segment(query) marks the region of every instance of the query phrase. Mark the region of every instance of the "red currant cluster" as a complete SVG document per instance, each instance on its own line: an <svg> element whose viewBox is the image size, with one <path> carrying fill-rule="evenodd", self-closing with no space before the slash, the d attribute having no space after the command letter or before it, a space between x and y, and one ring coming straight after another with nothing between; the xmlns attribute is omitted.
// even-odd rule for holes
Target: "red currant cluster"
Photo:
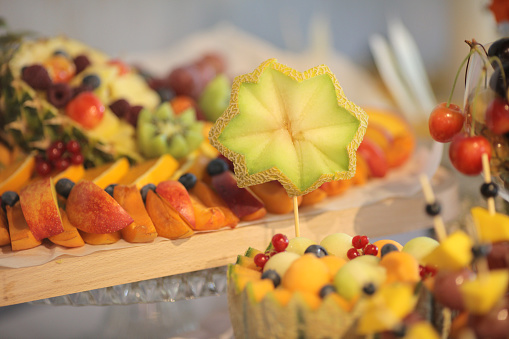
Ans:
<svg viewBox="0 0 509 339"><path fill-rule="evenodd" d="M288 238L284 235L279 233L273 236L271 242L272 248L268 250L264 253L259 253L254 257L254 261L257 266L263 269L266 263L270 258L272 256L278 253L285 251L288 246L289 242Z"/></svg>
<svg viewBox="0 0 509 339"><path fill-rule="evenodd" d="M429 277L433 277L435 276L437 272L437 268L432 266L426 265L427 266L419 265L419 274L422 280L424 280Z"/></svg>
<svg viewBox="0 0 509 339"><path fill-rule="evenodd" d="M370 244L368 236L362 235L364 236L357 235L352 238L352 244L353 248L349 249L347 252L347 257L351 260L361 255L372 255L376 256L378 253L378 248L376 245Z"/></svg>
<svg viewBox="0 0 509 339"><path fill-rule="evenodd" d="M62 171L66 169L71 165L78 165L84 163L84 157L81 152L81 147L78 141L74 140L71 140L66 143L59 140L51 143L44 153L38 155L36 159L36 171L41 176L46 176L50 174L52 170Z"/></svg>

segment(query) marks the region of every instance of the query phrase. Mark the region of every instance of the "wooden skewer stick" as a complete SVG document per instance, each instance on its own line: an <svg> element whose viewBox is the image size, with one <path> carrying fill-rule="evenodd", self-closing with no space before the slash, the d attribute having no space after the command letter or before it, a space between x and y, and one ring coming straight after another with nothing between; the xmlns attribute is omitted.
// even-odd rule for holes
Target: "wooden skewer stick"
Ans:
<svg viewBox="0 0 509 339"><path fill-rule="evenodd" d="M483 152L482 156L483 174L484 178L484 182L488 184L492 182L489 163L488 154ZM493 215L496 213L495 208L495 201L494 197L491 197L487 198L487 204L488 210L491 215Z"/></svg>
<svg viewBox="0 0 509 339"><path fill-rule="evenodd" d="M295 224L295 237L299 237L300 235L299 217L298 212L298 201L297 196L294 196L293 199L294 214Z"/></svg>
<svg viewBox="0 0 509 339"><path fill-rule="evenodd" d="M436 202L428 177L424 174L420 175L420 180L424 195L427 204L432 204ZM434 216L433 219L434 228L439 242L443 241L447 235L443 221L443 220L439 213L438 215Z"/></svg>

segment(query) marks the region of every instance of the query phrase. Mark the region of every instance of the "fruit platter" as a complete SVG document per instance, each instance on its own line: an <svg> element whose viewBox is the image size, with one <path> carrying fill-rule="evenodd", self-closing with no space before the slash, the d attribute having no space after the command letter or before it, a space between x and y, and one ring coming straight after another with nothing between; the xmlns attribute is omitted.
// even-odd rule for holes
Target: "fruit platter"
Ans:
<svg viewBox="0 0 509 339"><path fill-rule="evenodd" d="M231 103L232 80L240 71L229 71L228 58L205 44L201 51L163 72L153 73L140 57L126 61L112 58L77 41L63 37L19 41L13 38L12 46L2 60L1 95L2 128L0 188L2 194L0 272L1 306L222 266L231 262L248 246L263 248L274 233L293 233L295 206L282 185L275 181L239 187L232 162L212 145L209 138L214 125ZM438 197L449 204L442 217L452 220L458 211L456 182L446 170L427 167L432 156L430 150L422 146L408 121L401 114L368 100L362 106L371 123L364 125L363 139L353 153L356 160L346 165L350 172L340 180L324 182L299 197L300 230L315 241L334 231L375 236L429 228L431 222L422 209L423 197L416 179L421 172L434 174L432 183ZM268 55L280 55L291 62L290 56L272 50Z"/></svg>

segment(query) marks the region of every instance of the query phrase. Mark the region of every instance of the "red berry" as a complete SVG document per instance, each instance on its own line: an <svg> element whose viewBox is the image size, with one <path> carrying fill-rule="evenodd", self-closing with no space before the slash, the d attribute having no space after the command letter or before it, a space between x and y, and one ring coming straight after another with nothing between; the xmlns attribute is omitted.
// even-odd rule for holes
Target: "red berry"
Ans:
<svg viewBox="0 0 509 339"><path fill-rule="evenodd" d="M258 267L263 268L268 260L269 258L268 256L263 253L258 253L254 258L254 262Z"/></svg>
<svg viewBox="0 0 509 339"><path fill-rule="evenodd" d="M84 162L84 158L82 154L78 153L79 154L72 154L70 157L70 162L74 165L79 165L83 163Z"/></svg>
<svg viewBox="0 0 509 339"><path fill-rule="evenodd" d="M465 118L459 106L454 104L450 104L447 107L447 103L441 103L436 106L430 114L428 122L430 134L434 140L443 143L450 142L454 136L458 134L462 130Z"/></svg>
<svg viewBox="0 0 509 339"><path fill-rule="evenodd" d="M74 140L71 140L67 142L66 146L66 150L71 153L74 154L79 154L81 151L81 147L78 141Z"/></svg>
<svg viewBox="0 0 509 339"><path fill-rule="evenodd" d="M347 257L351 260L359 256L360 254L357 249L353 248L352 248L347 251Z"/></svg>
<svg viewBox="0 0 509 339"><path fill-rule="evenodd" d="M371 255L376 256L378 253L378 248L377 246L372 244L368 244L364 249L364 254L367 255Z"/></svg>
<svg viewBox="0 0 509 339"><path fill-rule="evenodd" d="M41 176L46 176L50 174L52 169L51 163L48 160L42 159L36 161L36 172Z"/></svg>
<svg viewBox="0 0 509 339"><path fill-rule="evenodd" d="M488 140L481 136L469 136L466 134L459 134L454 137L450 145L449 152L449 157L452 164L460 173L467 175L479 175L482 171L482 154L486 153L490 160L492 149Z"/></svg>
<svg viewBox="0 0 509 339"><path fill-rule="evenodd" d="M70 166L71 163L69 159L67 158L60 158L53 162L53 165L57 171L62 171L66 169Z"/></svg>
<svg viewBox="0 0 509 339"><path fill-rule="evenodd" d="M48 160L53 161L60 159L63 153L64 149L63 143L60 141L56 141L58 142L54 142L47 148L46 153Z"/></svg>
<svg viewBox="0 0 509 339"><path fill-rule="evenodd" d="M289 241L287 237L285 235L278 233L273 236L271 241L274 248L276 252L283 252L287 247L289 243Z"/></svg>
<svg viewBox="0 0 509 339"><path fill-rule="evenodd" d="M494 133L500 135L505 133L509 131L509 105L507 101L503 98L497 96L489 105L486 110L485 116L486 122L486 126Z"/></svg>
<svg viewBox="0 0 509 339"><path fill-rule="evenodd" d="M363 236L357 235L352 238L352 244L355 249L364 249L364 248L368 243L369 245L369 239L367 236Z"/></svg>

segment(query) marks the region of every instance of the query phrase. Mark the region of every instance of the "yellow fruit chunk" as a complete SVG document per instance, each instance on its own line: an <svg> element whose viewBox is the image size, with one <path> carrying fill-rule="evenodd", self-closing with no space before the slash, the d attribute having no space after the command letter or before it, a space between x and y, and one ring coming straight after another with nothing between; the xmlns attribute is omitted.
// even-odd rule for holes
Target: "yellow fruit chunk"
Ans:
<svg viewBox="0 0 509 339"><path fill-rule="evenodd" d="M480 207L475 207L471 209L471 214L473 218L477 231L479 238L480 242L492 242L505 241L509 240L509 216L499 213L491 214L487 209Z"/></svg>
<svg viewBox="0 0 509 339"><path fill-rule="evenodd" d="M254 280L247 283L246 288L247 294L249 299L253 302L260 302L265 296L269 292L274 290L274 283L269 279L263 279L261 280Z"/></svg>
<svg viewBox="0 0 509 339"><path fill-rule="evenodd" d="M413 325L408 329L406 334L404 338L407 339L440 339L439 335L435 329L429 322L423 321L419 321Z"/></svg>
<svg viewBox="0 0 509 339"><path fill-rule="evenodd" d="M317 295L322 287L330 282L329 270L328 266L313 254L305 254L294 261L287 270L282 279L282 283L283 287L293 292L297 291L301 291L313 293Z"/></svg>
<svg viewBox="0 0 509 339"><path fill-rule="evenodd" d="M459 230L451 234L444 240L432 251L422 259L423 263L426 265L432 265L438 267L439 269L452 270L458 270L469 265L472 260L472 252L471 250L473 243L472 239L464 232Z"/></svg>
<svg viewBox="0 0 509 339"><path fill-rule="evenodd" d="M12 163L0 172L0 194L2 194L6 191L19 191L29 180L32 175L35 165L35 156L32 154L26 157L25 159L21 159Z"/></svg>
<svg viewBox="0 0 509 339"><path fill-rule="evenodd" d="M358 334L369 334L381 332L392 329L401 322L403 318L407 315L414 309L417 299L414 293L414 284L409 284L396 283L394 284L384 285L375 293L370 297L365 300L364 311L359 321L357 330Z"/></svg>
<svg viewBox="0 0 509 339"><path fill-rule="evenodd" d="M179 165L178 161L169 154L164 154L158 158L152 159L132 167L125 176L120 179L118 183L126 185L135 185L139 190L145 185L151 183L156 185L165 180L168 180L177 169Z"/></svg>
<svg viewBox="0 0 509 339"><path fill-rule="evenodd" d="M337 272L346 262L346 260L342 258L332 255L326 255L328 256L321 257L320 260L324 263L325 263L328 269L330 277L331 282L332 281Z"/></svg>
<svg viewBox="0 0 509 339"><path fill-rule="evenodd" d="M82 179L85 173L85 170L82 164L79 165L73 165L69 166L66 170L62 171L54 176L53 177L53 181L55 184L59 180L63 178L66 178L74 182L77 182Z"/></svg>
<svg viewBox="0 0 509 339"><path fill-rule="evenodd" d="M465 281L460 287L464 300L466 309L474 314L485 314L505 295L509 281L509 271L506 269L499 269L486 272L480 272L475 280Z"/></svg>
<svg viewBox="0 0 509 339"><path fill-rule="evenodd" d="M120 158L114 162L105 164L88 170L84 173L83 179L93 181L95 184L103 189L111 184L118 183L121 178L124 177L129 170L129 161L125 158Z"/></svg>
<svg viewBox="0 0 509 339"><path fill-rule="evenodd" d="M254 270L243 266L230 264L228 267L228 275L235 286L237 292L241 292L245 287L248 282L253 281L260 280L262 273L259 271Z"/></svg>

